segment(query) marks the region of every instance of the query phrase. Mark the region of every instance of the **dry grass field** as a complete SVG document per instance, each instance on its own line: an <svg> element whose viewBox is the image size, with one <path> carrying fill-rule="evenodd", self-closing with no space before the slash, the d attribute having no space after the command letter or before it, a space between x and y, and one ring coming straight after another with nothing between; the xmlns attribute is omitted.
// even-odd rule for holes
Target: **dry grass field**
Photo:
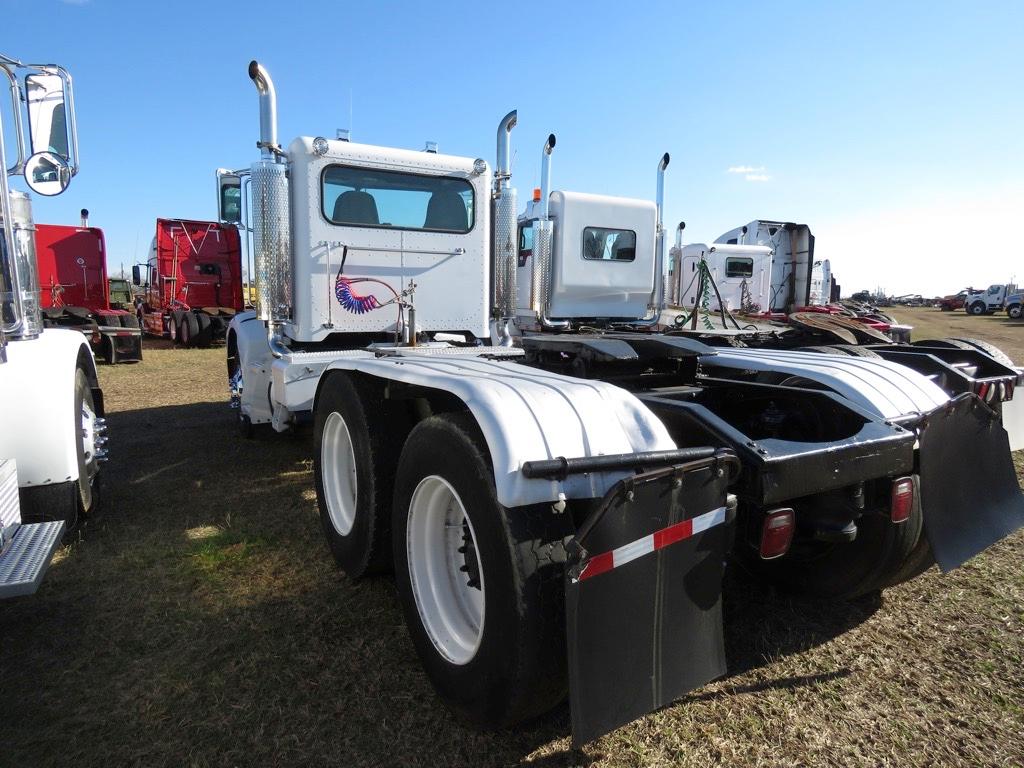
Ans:
<svg viewBox="0 0 1024 768"><path fill-rule="evenodd" d="M570 750L566 707L514 732L480 733L464 727L440 706L420 668L405 632L391 578L350 581L336 570L320 534L312 483L310 435L263 435L248 441L237 435L227 406L223 350L179 350L149 342L142 364L102 369L112 443L103 510L77 542L62 550L37 596L0 604L0 766L538 766L706 766L710 765L963 766L1024 765L1024 534L1019 533L947 577L933 570L910 583L856 603L825 604L792 599L734 570L726 587L728 676L693 693L673 706L624 727L579 751ZM901 313L923 335L986 337L1024 362L1024 328L998 317L976 318L921 309Z"/></svg>

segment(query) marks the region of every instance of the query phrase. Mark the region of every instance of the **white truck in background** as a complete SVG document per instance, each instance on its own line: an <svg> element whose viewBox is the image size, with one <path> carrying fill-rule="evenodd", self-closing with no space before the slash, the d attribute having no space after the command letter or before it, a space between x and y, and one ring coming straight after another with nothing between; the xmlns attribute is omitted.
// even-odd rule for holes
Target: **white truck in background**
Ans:
<svg viewBox="0 0 1024 768"><path fill-rule="evenodd" d="M994 313L1003 309L1008 300L1017 290L1017 286L1011 282L1006 284L993 284L984 291L972 292L966 295L964 301L964 309L969 314L977 316Z"/></svg>
<svg viewBox="0 0 1024 768"><path fill-rule="evenodd" d="M0 175L3 247L0 256L0 475L0 598L35 592L63 535L74 533L94 507L98 498L95 486L106 451L106 426L94 359L86 338L79 331L44 327L35 246L35 232L29 195L10 188L9 177L21 174L30 190L46 197L63 193L79 168L71 77L65 69L53 64L33 65L0 55L0 70L7 79L11 101L12 126L0 125Z"/></svg>
<svg viewBox="0 0 1024 768"><path fill-rule="evenodd" d="M228 385L244 432L313 422L315 484L323 532L336 562L352 578L393 569L412 642L439 696L465 719L490 727L514 725L570 699L574 743L588 741L725 673L721 588L725 558L740 557L780 584L836 599L906 581L932 562L951 569L1024 523L1024 508L997 409L1012 396L1020 371L975 349L890 346L865 358L765 347L759 339L655 332L665 305L663 191L667 154L658 163L656 202L550 189L553 134L543 146L540 194L521 214L510 178L510 135L518 116L512 111L499 122L494 169L485 160L306 136L278 144L275 89L266 69L253 60L248 72L259 93L261 158L247 169L218 172L220 218L240 225L239 190L249 189L258 309L235 316L227 335ZM810 247L796 266L811 274Z"/></svg>

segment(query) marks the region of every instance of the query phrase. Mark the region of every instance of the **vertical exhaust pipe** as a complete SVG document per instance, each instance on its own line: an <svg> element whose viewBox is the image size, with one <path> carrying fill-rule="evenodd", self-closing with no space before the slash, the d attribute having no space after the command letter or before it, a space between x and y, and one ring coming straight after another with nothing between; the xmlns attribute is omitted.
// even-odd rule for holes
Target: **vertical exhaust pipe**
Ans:
<svg viewBox="0 0 1024 768"><path fill-rule="evenodd" d="M675 236L675 242L669 253L669 266L668 273L670 280L667 293L667 303L672 306L681 306L681 295L680 297L682 275L680 271L682 259L683 234L686 224L681 221L677 226Z"/></svg>
<svg viewBox="0 0 1024 768"><path fill-rule="evenodd" d="M276 91L268 71L255 60L251 60L248 69L248 74L256 86L259 96L260 118L260 139L257 145L261 150L261 156L265 159L270 159L280 151L277 134L277 116Z"/></svg>
<svg viewBox="0 0 1024 768"><path fill-rule="evenodd" d="M512 110L499 122L496 138L496 160L493 184L492 207L493 229L492 256L492 316L496 321L500 346L512 346L511 326L516 315L517 293L517 252L518 248L517 195L515 188L511 186L510 153L510 133L517 123L517 110Z"/></svg>
<svg viewBox="0 0 1024 768"><path fill-rule="evenodd" d="M287 352L282 335L282 326L291 319L291 248L288 180L283 155L277 139L276 92L269 73L255 60L249 64L248 73L259 95L261 159L251 166L250 185L253 202L253 244L259 318L267 323L269 345L273 354L279 357Z"/></svg>
<svg viewBox="0 0 1024 768"><path fill-rule="evenodd" d="M509 188L511 174L510 167L510 153L511 143L510 136L512 129L517 125L517 110L512 110L500 121L497 131L497 141L495 177L494 181L496 194L500 190Z"/></svg>
<svg viewBox="0 0 1024 768"><path fill-rule="evenodd" d="M651 317L645 318L638 324L649 326L657 325L660 321L661 312L664 307L665 280L664 269L665 256L664 243L663 205L664 201L664 175L670 161L670 155L666 152L659 161L657 172L656 203L656 233L654 283L648 308Z"/></svg>
<svg viewBox="0 0 1024 768"><path fill-rule="evenodd" d="M535 231L534 244L534 260L532 278L531 306L536 312L543 328L551 330L568 330L571 324L566 320L556 321L549 319L552 289L553 251L553 224L550 218L549 198L550 194L551 156L556 143L555 134L549 134L542 151L541 186L541 209L540 216L534 227Z"/></svg>
<svg viewBox="0 0 1024 768"><path fill-rule="evenodd" d="M544 220L549 220L549 215L550 176L551 170L551 155L556 143L556 138L554 134L549 134L542 152L541 187L541 215Z"/></svg>
<svg viewBox="0 0 1024 768"><path fill-rule="evenodd" d="M89 213L88 209L83 208L80 212L81 222L81 228L87 228L89 225Z"/></svg>

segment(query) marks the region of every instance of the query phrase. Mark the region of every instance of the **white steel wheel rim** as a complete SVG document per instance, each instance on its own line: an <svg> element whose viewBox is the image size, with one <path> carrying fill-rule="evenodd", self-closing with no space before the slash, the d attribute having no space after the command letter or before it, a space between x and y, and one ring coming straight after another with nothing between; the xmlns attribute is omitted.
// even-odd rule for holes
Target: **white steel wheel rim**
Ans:
<svg viewBox="0 0 1024 768"><path fill-rule="evenodd" d="M346 423L339 413L333 411L327 418L323 429L321 457L321 472L328 515L336 531L342 536L348 536L354 525L356 515L357 495L356 458L350 433Z"/></svg>
<svg viewBox="0 0 1024 768"><path fill-rule="evenodd" d="M443 477L432 475L421 479L410 500L406 542L409 569L413 594L422 625L439 653L452 664L464 665L473 659L480 645L483 633L485 610L485 588L482 565L473 526L456 491ZM459 569L466 563L465 555L458 550L465 545L464 535L467 531L472 541L480 588L469 586L469 575Z"/></svg>

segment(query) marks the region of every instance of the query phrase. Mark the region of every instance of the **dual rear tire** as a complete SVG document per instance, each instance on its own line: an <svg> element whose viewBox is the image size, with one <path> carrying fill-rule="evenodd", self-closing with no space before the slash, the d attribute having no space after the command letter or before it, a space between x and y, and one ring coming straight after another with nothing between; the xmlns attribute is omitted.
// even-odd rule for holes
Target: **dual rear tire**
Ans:
<svg viewBox="0 0 1024 768"><path fill-rule="evenodd" d="M336 374L326 381L317 401L314 469L322 524L331 551L341 568L352 578L385 570L392 564L410 637L432 684L446 704L465 719L485 727L504 727L543 713L565 698L567 687L564 633L563 542L572 532L568 515L553 515L548 504L508 509L498 503L487 445L470 413L462 411L427 417L414 426L400 447L397 417L371 427L365 414L387 414L374 390L343 374Z"/></svg>

